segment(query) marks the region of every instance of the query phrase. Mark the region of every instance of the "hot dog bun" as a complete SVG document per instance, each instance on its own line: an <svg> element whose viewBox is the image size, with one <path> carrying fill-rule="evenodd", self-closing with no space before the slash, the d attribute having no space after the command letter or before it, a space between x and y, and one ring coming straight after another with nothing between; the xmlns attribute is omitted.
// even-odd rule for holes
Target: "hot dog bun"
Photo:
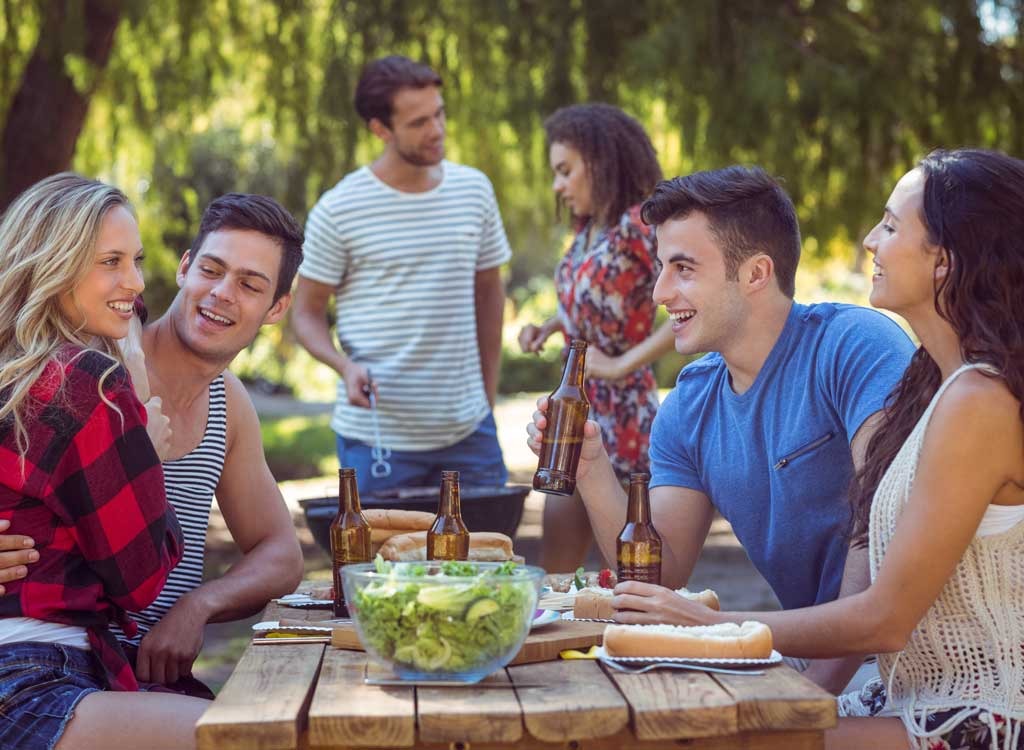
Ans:
<svg viewBox="0 0 1024 750"><path fill-rule="evenodd" d="M573 608L573 617L579 619L614 619L614 610L611 600L613 593L612 589L593 587L588 587L577 593ZM675 591L680 595L715 610L719 610L720 606L717 594L709 589L694 593L682 588Z"/></svg>
<svg viewBox="0 0 1024 750"><path fill-rule="evenodd" d="M373 540L382 542L397 534L429 529L435 517L433 514L426 512L375 508L363 510L363 514L371 527Z"/></svg>
<svg viewBox="0 0 1024 750"><path fill-rule="evenodd" d="M506 561L513 557L512 540L506 535L494 532L471 532L470 536L469 561ZM426 561L426 547L427 531L416 532L400 534L392 537L382 544L379 552L386 560L397 561Z"/></svg>
<svg viewBox="0 0 1024 750"><path fill-rule="evenodd" d="M684 597L716 611L720 610L720 603L717 594L712 590L708 589L698 592L691 592L685 588L676 589L676 593Z"/></svg>
<svg viewBox="0 0 1024 750"><path fill-rule="evenodd" d="M767 625L754 621L747 621L739 625L730 623L707 626L641 625L608 625L604 631L603 646L608 656L637 657L718 658L768 658L772 652L772 634Z"/></svg>
<svg viewBox="0 0 1024 750"><path fill-rule="evenodd" d="M613 590L599 587L588 587L583 589L576 594L573 606L573 617L579 619L602 619L609 620L613 619L614 611L612 604Z"/></svg>
<svg viewBox="0 0 1024 750"><path fill-rule="evenodd" d="M371 550L374 555L379 551L381 545L392 537L400 534L429 529L435 517L432 513L403 510L372 508L364 510L363 514L371 528Z"/></svg>

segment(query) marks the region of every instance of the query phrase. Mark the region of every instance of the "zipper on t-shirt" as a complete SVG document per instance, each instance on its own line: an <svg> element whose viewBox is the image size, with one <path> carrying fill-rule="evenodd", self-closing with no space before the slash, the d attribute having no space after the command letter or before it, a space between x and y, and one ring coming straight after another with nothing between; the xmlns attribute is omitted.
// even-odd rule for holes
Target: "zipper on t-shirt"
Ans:
<svg viewBox="0 0 1024 750"><path fill-rule="evenodd" d="M783 457L772 467L777 470L784 468L790 463L801 456L814 450L827 442L834 437L835 432L830 432L797 449L788 455Z"/></svg>

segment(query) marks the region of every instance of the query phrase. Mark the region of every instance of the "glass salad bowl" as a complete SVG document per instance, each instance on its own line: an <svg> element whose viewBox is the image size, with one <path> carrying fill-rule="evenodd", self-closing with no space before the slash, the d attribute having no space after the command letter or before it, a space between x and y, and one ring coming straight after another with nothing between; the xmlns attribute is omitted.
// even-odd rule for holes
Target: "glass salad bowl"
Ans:
<svg viewBox="0 0 1024 750"><path fill-rule="evenodd" d="M345 565L341 570L346 601L362 644L371 656L390 667L401 679L474 683L507 664L518 653L530 629L544 572L540 567L517 565L511 562L446 562L392 563L378 558L375 563Z"/></svg>

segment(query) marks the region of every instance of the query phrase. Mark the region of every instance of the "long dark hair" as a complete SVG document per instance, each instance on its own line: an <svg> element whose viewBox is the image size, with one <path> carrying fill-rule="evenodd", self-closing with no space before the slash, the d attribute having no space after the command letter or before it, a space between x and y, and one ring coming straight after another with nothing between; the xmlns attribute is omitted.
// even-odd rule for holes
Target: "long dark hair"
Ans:
<svg viewBox="0 0 1024 750"><path fill-rule="evenodd" d="M654 148L647 134L638 122L617 107L600 102L561 107L545 120L544 125L548 150L556 142L570 146L579 152L589 175L594 219L602 226L614 226L628 209L644 200L663 177Z"/></svg>
<svg viewBox="0 0 1024 750"><path fill-rule="evenodd" d="M935 309L956 331L965 362L990 364L997 370L1021 406L1020 416L1024 422L1024 318L1020 309L1024 287L1024 161L988 150L963 149L951 151L935 150L918 164L925 177L922 213L929 242L948 253L949 270L935 289ZM935 361L922 346L918 350L887 402L881 424L869 443L863 467L856 477L852 494L854 542L861 547L866 544L871 503L878 484L941 384L941 373Z"/></svg>

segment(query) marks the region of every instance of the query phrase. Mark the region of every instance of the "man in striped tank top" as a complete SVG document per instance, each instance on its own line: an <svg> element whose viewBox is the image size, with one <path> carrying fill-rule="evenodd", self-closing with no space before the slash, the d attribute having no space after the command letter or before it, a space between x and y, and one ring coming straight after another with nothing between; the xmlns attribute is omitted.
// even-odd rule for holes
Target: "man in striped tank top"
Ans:
<svg viewBox="0 0 1024 750"><path fill-rule="evenodd" d="M180 262L176 278L180 289L165 314L142 330L145 371L133 372L136 388L160 399L171 428L170 441L162 455L166 489L185 536L185 557L169 576L160 597L148 608L131 616L140 624L139 634L130 645L137 646L136 673L140 682L167 685L201 696L206 688L190 677L192 665L201 648L205 624L244 618L261 610L269 599L294 591L302 576L302 556L291 518L264 457L257 414L240 380L226 369L236 355L253 341L261 325L278 323L289 306L292 281L302 257L302 229L285 209L269 197L231 193L214 200L203 214L199 232ZM242 557L222 577L202 583L203 555L213 495ZM24 576L32 541L16 535L0 536L0 549L20 551L0 553L0 582Z"/></svg>
<svg viewBox="0 0 1024 750"><path fill-rule="evenodd" d="M355 108L385 147L379 158L347 176L322 196L310 213L292 320L300 343L340 375L333 421L341 465L356 467L361 491L439 483L441 469L459 469L464 485L503 485L507 478L492 413L499 371L504 289L499 267L511 256L491 182L478 170L444 160L445 114L438 73L405 57L393 56L370 62L363 70L355 95ZM391 450L390 470L371 462L375 433L368 395L374 389L376 414L382 446ZM327 319L327 305L334 296L340 350L332 339Z"/></svg>

